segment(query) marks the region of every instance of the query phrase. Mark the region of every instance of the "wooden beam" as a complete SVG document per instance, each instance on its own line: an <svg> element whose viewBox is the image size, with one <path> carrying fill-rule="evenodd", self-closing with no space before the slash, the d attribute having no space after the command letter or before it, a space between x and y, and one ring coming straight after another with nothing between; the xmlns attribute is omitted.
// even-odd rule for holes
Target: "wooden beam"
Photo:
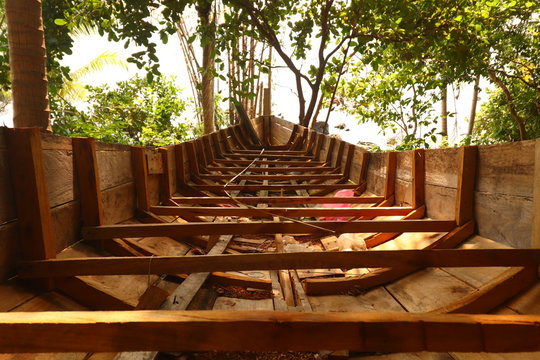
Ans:
<svg viewBox="0 0 540 360"><path fill-rule="evenodd" d="M283 351L296 350L333 350L346 349L362 351L403 352L431 351L438 352L454 351L461 352L505 352L540 351L540 315L448 315L392 313L297 313L266 311L149 311L91 312L72 311L62 312L13 312L0 314L0 352L9 353L146 351L151 350L181 351L224 350L260 351L275 350Z"/></svg>
<svg viewBox="0 0 540 360"><path fill-rule="evenodd" d="M395 195L395 185L397 165L397 152L387 152L386 173L385 184L384 195L385 199L389 199L391 196Z"/></svg>
<svg viewBox="0 0 540 360"><path fill-rule="evenodd" d="M354 277L338 278L316 279L308 279L304 280L306 291L309 295L318 295L335 293L353 288L361 290L376 287L394 281L414 272L422 268L411 266L401 266L403 267L384 268L376 269L367 274ZM456 228L425 248L426 249L449 249L453 248L474 234L474 224L472 221L464 225Z"/></svg>
<svg viewBox="0 0 540 360"><path fill-rule="evenodd" d="M368 170L369 166L370 153L365 151L362 155L362 161L359 179L358 182L359 184L366 183L367 183Z"/></svg>
<svg viewBox="0 0 540 360"><path fill-rule="evenodd" d="M323 166L317 167L303 166L305 167L295 167L289 166L283 167L271 167L272 174L278 173L301 172L317 173L326 172L331 172L335 170L335 168ZM242 171L246 167L229 166L225 167L219 166L210 166L206 168L209 171L225 171L238 172ZM267 167L259 166L261 167L250 167L249 171L253 173L258 172L260 173L268 171Z"/></svg>
<svg viewBox="0 0 540 360"><path fill-rule="evenodd" d="M46 183L41 143L41 134L39 128L23 128L13 129L5 128L11 179L16 202L19 236L18 246L22 259L31 260L51 259L56 257L56 252L48 194ZM52 282L45 281L35 284L49 290L52 286Z"/></svg>
<svg viewBox="0 0 540 360"><path fill-rule="evenodd" d="M248 165L252 163L252 161L254 165L262 165L266 164L271 165L302 166L306 166L319 167L325 165L325 163L320 161L295 160L257 160L253 162L253 160L231 159L216 159L215 163L225 164L244 165Z"/></svg>
<svg viewBox="0 0 540 360"><path fill-rule="evenodd" d="M160 177L160 189L159 193L160 197L160 201L163 203L167 203L172 195L173 191L170 181L170 166L168 154L169 154L169 149L165 148L159 148L159 152L162 158L162 162L163 172Z"/></svg>
<svg viewBox="0 0 540 360"><path fill-rule="evenodd" d="M535 161L534 166L533 199L533 215L532 232L531 247L536 248L540 248L540 138L535 139Z"/></svg>
<svg viewBox="0 0 540 360"><path fill-rule="evenodd" d="M413 208L417 208L425 204L425 149L417 149L412 151L412 204Z"/></svg>
<svg viewBox="0 0 540 360"><path fill-rule="evenodd" d="M91 138L72 138L72 144L74 161L79 189L79 193L83 225L88 226L95 226L103 224L103 215L102 200L100 186L99 170L97 164L95 139Z"/></svg>
<svg viewBox="0 0 540 360"><path fill-rule="evenodd" d="M176 172L177 184L184 184L187 182L184 162L185 156L185 145L183 144L176 144L174 150L175 148L175 154Z"/></svg>
<svg viewBox="0 0 540 360"><path fill-rule="evenodd" d="M18 276L39 278L43 277L97 275L173 274L202 272L262 270L305 269L330 268L345 268L416 267L495 267L518 266L538 266L540 262L540 249L477 249L459 250L391 250L335 252L253 254L179 257L172 256L156 257L96 257L80 259L57 259L26 261L19 263Z"/></svg>
<svg viewBox="0 0 540 360"><path fill-rule="evenodd" d="M381 202L385 198L378 196L346 197L312 197L306 198L302 196L292 196L288 197L236 197L233 199L226 197L173 197L173 200L178 203L187 204L237 204L237 201L246 204L257 204L261 203L276 204L314 204L335 203L372 204Z"/></svg>
<svg viewBox="0 0 540 360"><path fill-rule="evenodd" d="M227 190L253 191L264 190L280 191L310 190L322 189L327 190L356 189L358 184L345 183L347 184L299 184L295 185L291 184L259 185L227 185ZM197 189L205 191L220 191L224 189L224 185L191 184L191 186Z"/></svg>
<svg viewBox="0 0 540 360"><path fill-rule="evenodd" d="M150 206L150 197L148 189L148 164L147 166L145 147L133 146L131 148L131 157L132 161L133 175L135 182L136 193L137 201L137 208L144 211L148 211Z"/></svg>
<svg viewBox="0 0 540 360"><path fill-rule="evenodd" d="M261 221L245 223L237 223L217 222L211 223L201 222L185 223L181 224L175 223L148 224L107 225L92 227L85 227L82 232L85 240L100 240L114 238L141 237L150 236L170 236L217 235L234 234L238 235L249 234L273 234L277 233L296 234L323 234L336 232L340 233L401 232L443 232L450 231L455 228L455 222L446 220L408 220L386 221L382 220L372 221L320 221L292 222L286 221L278 223L266 221Z"/></svg>
<svg viewBox="0 0 540 360"><path fill-rule="evenodd" d="M409 207L384 207L362 208L279 208L274 207L262 210L253 208L225 207L187 207L165 206L152 206L150 211L158 215L164 215L183 216L187 214L191 215L208 216L235 216L256 217L271 218L275 216L297 217L346 216L383 216L406 215L410 213L413 209Z"/></svg>
<svg viewBox="0 0 540 360"><path fill-rule="evenodd" d="M227 175L218 174L220 175L212 174L204 174L199 176L201 179L222 180L229 180L233 178L240 180L265 180L274 181L279 180L283 181L294 180L300 181L315 180L333 180L340 179L344 176L340 174L318 174L308 175L304 174L284 175L272 175L274 174L264 175L260 174L258 175L246 174L238 175L238 176L225 174ZM227 170L227 168L223 168L222 170Z"/></svg>
<svg viewBox="0 0 540 360"><path fill-rule="evenodd" d="M524 267L512 268L504 272L488 283L482 286L476 291L455 302L442 307L431 312L434 313L488 313L511 298L535 285L538 281L538 268L534 266L532 267Z"/></svg>
<svg viewBox="0 0 540 360"><path fill-rule="evenodd" d="M474 219L474 193L476 174L478 150L477 146L467 146L459 148L458 180L456 199L456 222L459 226L465 223Z"/></svg>

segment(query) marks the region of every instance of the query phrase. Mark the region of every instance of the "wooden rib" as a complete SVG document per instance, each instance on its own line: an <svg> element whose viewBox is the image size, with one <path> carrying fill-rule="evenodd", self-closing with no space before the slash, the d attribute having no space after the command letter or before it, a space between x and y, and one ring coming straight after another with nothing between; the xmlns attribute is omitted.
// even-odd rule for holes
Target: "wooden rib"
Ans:
<svg viewBox="0 0 540 360"><path fill-rule="evenodd" d="M228 185L226 189L231 190L250 191L267 190L278 191L283 190L287 191L304 190L315 190L319 189L328 190L354 189L358 188L358 184L352 184L299 184L295 185L291 184L262 185ZM194 184L190 186L200 190L213 191L219 191L223 190L223 185Z"/></svg>
<svg viewBox="0 0 540 360"><path fill-rule="evenodd" d="M187 179L186 174L184 162L185 156L185 144L176 144L174 150L175 148L175 154L176 172L177 184L185 184Z"/></svg>
<svg viewBox="0 0 540 360"><path fill-rule="evenodd" d="M95 148L95 139L91 138L73 138L72 143L74 160L79 188L79 192L81 204L81 210L83 225L90 226L103 224L103 214L101 192L99 187L100 183Z"/></svg>
<svg viewBox="0 0 540 360"><path fill-rule="evenodd" d="M473 220L474 216L474 193L478 148L475 146L468 146L459 148L458 181L456 199L456 224L461 225L469 221Z"/></svg>
<svg viewBox="0 0 540 360"><path fill-rule="evenodd" d="M412 174L413 178L412 191L412 204L413 208L417 208L425 204L425 153L424 149L417 149L412 151Z"/></svg>
<svg viewBox="0 0 540 360"><path fill-rule="evenodd" d="M169 215L182 216L186 214L204 216L234 216L257 217L264 217L266 218L276 216L301 217L342 216L384 216L407 215L414 210L409 207L384 207L362 208L285 208L275 207L261 211L252 208L214 207L186 207L164 206L154 206L150 209L154 214L161 215ZM416 219L423 217L423 212L422 216L409 218Z"/></svg>
<svg viewBox="0 0 540 360"><path fill-rule="evenodd" d="M384 196L386 200L395 194L395 185L397 165L397 152L387 152L386 175L384 192Z"/></svg>
<svg viewBox="0 0 540 360"><path fill-rule="evenodd" d="M413 266L404 266L396 268L386 268L377 269L367 274L361 276L344 278L316 279L308 279L304 280L307 295L316 295L329 294L347 290L351 288L366 289L385 284L396 280L414 272L421 268ZM453 248L463 241L469 238L474 232L474 223L470 222L455 229L429 245L426 249L444 249Z"/></svg>
<svg viewBox="0 0 540 360"><path fill-rule="evenodd" d="M540 351L540 315L487 315L383 313L297 313L265 311L169 311L91 312L69 311L65 312L16 312L0 314L0 352L7 353L22 352L31 353L54 352L109 352L113 351L184 350L251 350L255 351L276 350L333 350L348 349L362 351L407 352L426 351L495 352Z"/></svg>
<svg viewBox="0 0 540 360"><path fill-rule="evenodd" d="M332 232L348 233L371 232L447 232L455 228L455 222L446 220L409 220L393 221L377 220L375 221L307 221L302 223L285 221L278 223L263 221L244 223L185 223L181 224L175 223L149 224L107 225L83 228L83 238L87 240L98 240L114 238L153 236L180 236L236 234L236 235L265 233L270 234L280 233L295 234L318 234Z"/></svg>
<svg viewBox="0 0 540 360"><path fill-rule="evenodd" d="M134 306L101 289L96 288L79 277L67 277L65 278L59 278L55 279L55 287L61 292L80 303L92 309L101 310L133 310Z"/></svg>
<svg viewBox="0 0 540 360"><path fill-rule="evenodd" d="M529 288L538 282L538 267L520 267L510 269L501 274L487 284L479 288L478 291L474 292L454 303L442 307L431 312L434 313L487 313L511 298Z"/></svg>
<svg viewBox="0 0 540 360"><path fill-rule="evenodd" d="M288 166L286 167L272 167L271 169L273 173L303 172L312 173L331 172L335 170L335 168L323 166L316 167L312 166L298 167ZM222 171L224 170L238 172L242 171L246 167L227 166L229 167L214 166L210 166L206 168L209 171ZM253 173L261 172L266 172L268 168L262 167L250 167L249 170Z"/></svg>
<svg viewBox="0 0 540 360"><path fill-rule="evenodd" d="M380 245L400 235L402 233L381 233L371 236L365 240L367 248L372 248L376 246ZM422 206L416 209L411 209L408 214L407 214L400 220L405 220L420 219L424 217L425 213L425 206ZM378 209L377 207L373 209Z"/></svg>
<svg viewBox="0 0 540 360"><path fill-rule="evenodd" d="M17 212L19 235L18 247L22 258L28 260L48 259L56 257L55 241L53 231L50 207L46 182L41 144L41 135L38 128L25 128L11 129L5 128L11 179ZM40 281L34 284L45 289L51 289L53 285L51 279Z"/></svg>
<svg viewBox="0 0 540 360"><path fill-rule="evenodd" d="M333 180L342 178L342 174L320 174L308 175L304 174L294 175L267 175L259 174L261 175L244 174L236 176L232 175L222 175L208 174L204 174L200 176L201 179L222 180L230 180L234 178L238 180L270 180L268 181L282 180L286 181L291 180L303 181L312 180ZM227 168L223 168L223 170L227 170Z"/></svg>
<svg viewBox="0 0 540 360"><path fill-rule="evenodd" d="M344 268L356 268L360 267L379 268L383 266L394 267L496 267L519 266L538 266L540 262L540 249L475 249L473 250L410 250L331 252L259 254L228 255L181 257L172 256L160 257L121 257L117 258L105 257L96 257L80 259L52 259L21 262L18 268L19 277L42 277L96 275L170 274L219 271L272 270L293 269Z"/></svg>
<svg viewBox="0 0 540 360"><path fill-rule="evenodd" d="M385 198L378 196L346 197L316 197L312 196L308 198L300 196L291 196L289 197L236 197L233 199L226 197L173 197L174 201L179 203L188 204L236 204L236 200L242 203L249 204L267 203L270 204L310 204L337 203L372 204L381 202Z"/></svg>
<svg viewBox="0 0 540 360"><path fill-rule="evenodd" d="M137 203L137 207L139 210L148 211L150 204L148 188L148 167L146 159L145 149L144 147L132 146L131 149L131 154L133 170L133 175L135 182L136 193Z"/></svg>
<svg viewBox="0 0 540 360"><path fill-rule="evenodd" d="M167 203L173 193L172 187L170 181L170 167L168 153L169 155L169 149L165 148L159 148L159 152L162 158L163 172L160 177L160 190L159 188L160 201L163 203Z"/></svg>
<svg viewBox="0 0 540 360"><path fill-rule="evenodd" d="M292 160L257 160L252 164L257 165L262 165L266 164L271 165L276 165L299 166L311 166L316 167L321 166L326 164L321 161L314 161ZM226 164L247 165L251 164L253 160L231 159L216 159L214 163Z"/></svg>

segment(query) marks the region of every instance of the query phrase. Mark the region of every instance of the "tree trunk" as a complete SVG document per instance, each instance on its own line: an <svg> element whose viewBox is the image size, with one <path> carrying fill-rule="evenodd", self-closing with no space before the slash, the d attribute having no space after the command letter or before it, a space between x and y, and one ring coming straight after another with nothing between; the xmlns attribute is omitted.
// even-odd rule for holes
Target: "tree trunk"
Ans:
<svg viewBox="0 0 540 360"><path fill-rule="evenodd" d="M473 94L471 108L467 134L469 136L471 136L473 132L475 119L476 115L477 106L479 89L480 75L477 75L476 79L475 80Z"/></svg>
<svg viewBox="0 0 540 360"><path fill-rule="evenodd" d="M496 85L500 87L504 94L507 101L507 105L510 113L512 117L515 121L517 123L520 135L520 140L526 140L527 138L525 126L525 121L518 113L515 107L513 102L513 98L508 88L501 79L497 77L495 71L489 69L488 73L491 79Z"/></svg>
<svg viewBox="0 0 540 360"><path fill-rule="evenodd" d="M204 130L204 134L208 134L215 131L214 120L214 81L215 63L213 55L215 44L214 36L215 36L213 20L211 15L212 11L212 1L202 1L202 4L197 8L202 26L209 29L207 33L210 38L205 40L202 45L203 49L202 72L201 87L202 99L201 103L203 116Z"/></svg>
<svg viewBox="0 0 540 360"><path fill-rule="evenodd" d="M443 137L447 137L448 135L448 121L447 100L447 85L445 82L441 90L441 133Z"/></svg>
<svg viewBox="0 0 540 360"><path fill-rule="evenodd" d="M39 127L45 130L50 130L48 91L48 82L46 70L46 52L41 7L41 0L5 0L5 6L8 30L10 65L12 83L13 105L14 117L13 121L15 127Z"/></svg>

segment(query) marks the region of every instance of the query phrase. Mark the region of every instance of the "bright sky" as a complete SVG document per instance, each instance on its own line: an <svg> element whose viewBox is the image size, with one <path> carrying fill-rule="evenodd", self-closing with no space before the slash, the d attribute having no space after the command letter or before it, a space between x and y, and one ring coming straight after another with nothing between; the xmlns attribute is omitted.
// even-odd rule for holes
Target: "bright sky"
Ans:
<svg viewBox="0 0 540 360"><path fill-rule="evenodd" d="M339 134L342 139L355 144L360 141L375 143L383 148L387 138L392 138L394 134L381 135L376 125L372 123L358 125L353 116L336 111L331 114L329 123L331 132ZM293 122L298 122L298 105L293 76L288 69L275 69L273 75L273 84L272 89L273 113ZM112 43L96 34L82 37L75 43L72 55L66 57L63 62L73 69L77 69L106 51L114 51L127 58L133 51L140 51L133 47L125 49L122 44ZM171 36L168 43L157 45L157 55L160 60L160 70L166 75L175 75L177 84L184 89L183 97L192 97L191 91L179 41L176 36ZM449 134L451 141L455 136L466 132L467 124L464 118L469 116L473 85L469 84L460 90L449 89L448 110L457 114L455 118L449 118ZM140 71L131 63L130 69L126 71L115 67L106 68L102 72L83 79L87 84L97 86L104 84L112 85L117 82L129 79ZM9 107L7 112L0 114L0 124L4 123L7 126L12 126L11 112ZM344 122L350 131L340 130L333 127ZM326 109L322 109L318 119L323 121L326 117ZM440 105L436 103L435 108L438 114ZM279 59L275 59L275 65L279 65ZM479 97L485 96L485 91Z"/></svg>

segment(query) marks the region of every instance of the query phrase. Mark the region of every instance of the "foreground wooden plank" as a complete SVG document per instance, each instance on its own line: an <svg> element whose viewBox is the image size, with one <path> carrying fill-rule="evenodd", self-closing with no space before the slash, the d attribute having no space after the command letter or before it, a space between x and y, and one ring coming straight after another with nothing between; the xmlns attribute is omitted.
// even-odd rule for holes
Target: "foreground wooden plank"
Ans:
<svg viewBox="0 0 540 360"><path fill-rule="evenodd" d="M158 215L169 215L182 216L186 215L215 216L236 216L259 217L271 218L275 216L302 217L314 217L329 216L333 217L348 216L381 216L406 215L410 213L413 209L409 207L387 207L365 208L274 208L267 208L263 210L258 210L254 208L210 207L186 207L164 206L154 206L149 210Z"/></svg>
<svg viewBox="0 0 540 360"><path fill-rule="evenodd" d="M211 235L273 234L277 233L298 234L321 234L334 233L389 232L393 233L412 232L447 232L455 228L455 222L444 220L420 220L368 221L336 221L280 222L262 221L246 223L229 223L225 222L205 223L184 223L140 224L116 225L107 225L83 228L82 232L84 240L100 240L114 238L119 238L161 236L175 237L180 236Z"/></svg>
<svg viewBox="0 0 540 360"><path fill-rule="evenodd" d="M472 250L392 250L335 252L291 253L224 255L179 257L174 256L158 257L99 257L76 259L58 259L31 261L24 261L19 264L19 276L24 277L71 276L86 275L168 274L222 271L266 270L336 268L353 268L366 267L371 268L394 267L476 267L537 266L540 262L540 249L476 249Z"/></svg>
<svg viewBox="0 0 540 360"><path fill-rule="evenodd" d="M233 198L225 197L173 197L173 201L184 204L237 204L237 202L248 204L257 204L261 203L276 204L303 204L344 203L365 204L378 203L385 199L384 197L378 196L346 197L318 197L312 196L308 198L301 196L268 197L261 197L237 197Z"/></svg>
<svg viewBox="0 0 540 360"><path fill-rule="evenodd" d="M423 351L512 352L540 351L540 315L436 315L397 313L299 313L264 311L170 311L90 312L74 311L72 312L0 313L0 352L95 352L163 350L167 351L232 350L264 351L273 350L331 350L348 349L362 351L406 352Z"/></svg>

